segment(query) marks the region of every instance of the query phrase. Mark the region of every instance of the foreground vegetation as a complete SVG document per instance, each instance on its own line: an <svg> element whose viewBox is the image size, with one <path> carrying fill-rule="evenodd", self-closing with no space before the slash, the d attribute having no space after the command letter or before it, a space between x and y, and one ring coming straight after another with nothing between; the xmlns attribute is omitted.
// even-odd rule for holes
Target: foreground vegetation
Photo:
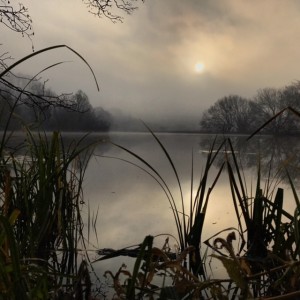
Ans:
<svg viewBox="0 0 300 300"><path fill-rule="evenodd" d="M59 133L54 131L52 134L40 133L34 123L33 130L24 122L23 127L25 139L12 148L10 142L14 134L9 129L13 118L23 119L18 115L18 106L22 101L23 93L26 93L26 86L19 90L18 95L14 86L9 98L10 111L2 110L1 117L5 120L2 135L0 141L0 201L1 205L0 222L0 299L87 299L91 297L92 286L90 277L89 258L85 252L87 240L83 235L83 228L82 209L85 205L82 192L82 186L85 170L93 148L92 144L86 145L85 138L66 144ZM66 47L62 45L40 50L8 67L0 74L0 78L6 80L11 69L25 60L40 53L56 48ZM43 113L43 104L33 102L35 109ZM75 53L88 65L78 53L68 47L67 48ZM5 90L1 100L5 102ZM28 84L36 78L32 77ZM88 217L88 223L93 220Z"/></svg>
<svg viewBox="0 0 300 300"><path fill-rule="evenodd" d="M89 294L91 287L85 255L83 251L86 242L82 236L83 224L81 213L81 209L84 203L82 197L82 181L88 157L88 151L78 162L78 156L83 150L78 143L66 150L59 134L55 133L49 138L39 134L35 137L30 131L27 132L26 145L21 154L5 152L4 148L1 149L1 180L0 187L1 191L0 242L1 247L0 264L0 291L1 299L58 299L67 295L80 295Z"/></svg>

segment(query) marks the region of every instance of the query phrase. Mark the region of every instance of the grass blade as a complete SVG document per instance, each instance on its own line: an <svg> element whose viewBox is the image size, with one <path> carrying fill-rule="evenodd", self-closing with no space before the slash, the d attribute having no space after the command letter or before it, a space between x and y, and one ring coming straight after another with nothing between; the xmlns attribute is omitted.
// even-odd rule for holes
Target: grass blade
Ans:
<svg viewBox="0 0 300 300"><path fill-rule="evenodd" d="M0 73L0 78L1 78L11 70L18 65L29 59L42 53L45 52L60 48L66 48L75 54L82 60L83 60L90 70L94 78L97 88L98 92L99 90L99 86L95 75L93 70L86 60L76 51L70 47L66 45L54 45L56 46L51 46L37 51L30 54L17 61L13 64L5 69L4 71Z"/></svg>

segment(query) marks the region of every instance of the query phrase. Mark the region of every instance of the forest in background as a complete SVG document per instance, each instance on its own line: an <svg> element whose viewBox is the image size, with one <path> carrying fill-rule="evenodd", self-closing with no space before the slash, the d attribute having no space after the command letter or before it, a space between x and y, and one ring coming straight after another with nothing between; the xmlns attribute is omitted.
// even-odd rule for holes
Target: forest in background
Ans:
<svg viewBox="0 0 300 300"><path fill-rule="evenodd" d="M208 110L204 112L200 122L201 131L209 133L239 133L248 134L254 131L261 125L288 106L300 111L300 82L298 81L279 89L273 88L265 88L258 90L257 94L251 99L247 99L237 95L232 95L221 98L211 106ZM264 127L262 132L268 134L281 135L298 134L300 131L300 125L299 118L288 109L282 113L269 125Z"/></svg>
<svg viewBox="0 0 300 300"><path fill-rule="evenodd" d="M9 123L9 130L19 130L25 125L35 124L46 131L64 131L68 132L83 131L90 132L121 131L146 131L142 121L136 116L131 116L118 109L108 111L100 107L93 107L88 97L82 90L72 93L58 95L52 90L46 86L47 81L43 82L37 79L31 81L25 76L18 76L10 74L13 85L4 81L0 82L0 111L1 115L0 124L0 130L4 130L13 107L16 105L12 119ZM300 82L298 81L281 88L260 88L251 100L238 95L228 95L218 100L199 116L200 121L186 118L182 119L167 119L160 122L147 121L148 125L157 132L189 132L212 133L247 134L252 132L259 126L286 107L292 107L300 111ZM288 110L283 113L270 125L263 128L263 133L277 135L294 135L300 133L300 126L299 119Z"/></svg>
<svg viewBox="0 0 300 300"><path fill-rule="evenodd" d="M88 97L83 91L79 90L75 93L58 95L50 89L46 88L46 84L38 80L30 81L26 77L16 76L14 80L13 88L4 84L2 81L0 84L0 111L1 115L0 124L0 130L4 130L13 107L14 111L9 127L10 130L20 130L23 125L28 125L33 124L46 131L107 131L110 127L112 118L110 114L100 107L95 108L91 105ZM20 90L24 92L19 94Z"/></svg>

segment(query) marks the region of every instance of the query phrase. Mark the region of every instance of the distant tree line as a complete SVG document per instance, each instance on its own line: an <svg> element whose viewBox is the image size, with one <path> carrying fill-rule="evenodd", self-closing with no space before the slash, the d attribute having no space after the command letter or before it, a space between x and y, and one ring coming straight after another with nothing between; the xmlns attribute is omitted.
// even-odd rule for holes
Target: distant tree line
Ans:
<svg viewBox="0 0 300 300"><path fill-rule="evenodd" d="M31 125L36 126L46 131L51 131L55 130L64 131L107 131L111 123L111 117L108 112L101 108L93 108L86 94L80 90L73 94L68 94L56 95L52 90L45 87L45 83L36 80L27 85L27 78L18 77L14 82L14 88L9 88L9 86L0 83L0 130L4 130L8 123L8 129L13 130L20 130L24 125L29 126ZM19 90L15 90L18 85Z"/></svg>
<svg viewBox="0 0 300 300"><path fill-rule="evenodd" d="M204 112L200 121L201 131L211 133L250 133L266 122L273 116L288 106L292 107L296 110L300 111L300 82L298 81L283 88L278 89L272 88L266 88L258 90L257 94L251 99L247 99L237 95L231 95L221 98L206 111ZM296 134L300 133L300 119L291 112L287 110L262 130L262 133L279 135L284 134Z"/></svg>

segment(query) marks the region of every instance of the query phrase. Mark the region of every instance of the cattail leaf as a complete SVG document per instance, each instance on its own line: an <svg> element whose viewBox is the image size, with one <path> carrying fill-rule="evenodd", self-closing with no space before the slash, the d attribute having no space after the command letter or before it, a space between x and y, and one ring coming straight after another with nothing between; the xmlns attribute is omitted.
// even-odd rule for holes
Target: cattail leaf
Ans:
<svg viewBox="0 0 300 300"><path fill-rule="evenodd" d="M247 281L245 280L241 270L240 266L237 261L227 257L221 256L216 255L212 254L212 257L219 259L221 261L227 272L229 277L234 281L241 290L245 290L247 287Z"/></svg>

